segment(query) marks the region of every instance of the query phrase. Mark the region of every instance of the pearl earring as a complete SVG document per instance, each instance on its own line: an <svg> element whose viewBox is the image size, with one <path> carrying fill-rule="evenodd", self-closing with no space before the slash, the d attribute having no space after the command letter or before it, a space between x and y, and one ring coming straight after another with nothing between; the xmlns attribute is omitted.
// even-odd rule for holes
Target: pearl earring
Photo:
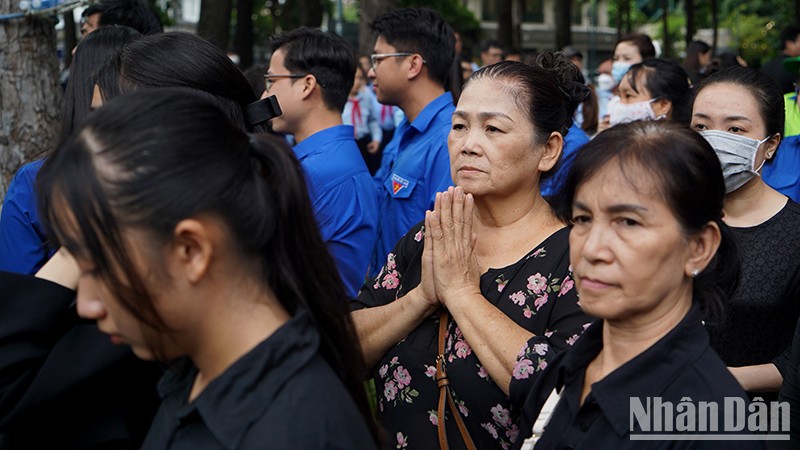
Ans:
<svg viewBox="0 0 800 450"><path fill-rule="evenodd" d="M701 272L697 269L693 269L691 273L692 278L696 278L699 274Z"/></svg>

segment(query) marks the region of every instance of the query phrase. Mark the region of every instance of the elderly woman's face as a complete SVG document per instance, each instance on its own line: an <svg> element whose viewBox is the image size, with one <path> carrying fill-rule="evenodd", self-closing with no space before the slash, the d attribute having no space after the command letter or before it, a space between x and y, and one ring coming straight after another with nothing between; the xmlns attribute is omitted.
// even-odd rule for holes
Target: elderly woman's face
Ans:
<svg viewBox="0 0 800 450"><path fill-rule="evenodd" d="M526 190L531 193L538 185L539 164L542 156L542 146L534 146L534 128L527 113L518 106L514 96L514 89L489 79L477 79L472 81L462 93L452 120L452 126L448 140L452 178L455 184L474 196L495 195L510 195Z"/></svg>
<svg viewBox="0 0 800 450"><path fill-rule="evenodd" d="M570 233L570 258L583 309L586 313L603 319L635 324L642 324L659 318L672 308L678 307L687 294L691 297L691 283L686 274L695 269L689 267L690 249L677 220L659 193L653 178L636 169L622 172L617 161L613 160L578 187L573 203L572 216L574 224Z"/></svg>

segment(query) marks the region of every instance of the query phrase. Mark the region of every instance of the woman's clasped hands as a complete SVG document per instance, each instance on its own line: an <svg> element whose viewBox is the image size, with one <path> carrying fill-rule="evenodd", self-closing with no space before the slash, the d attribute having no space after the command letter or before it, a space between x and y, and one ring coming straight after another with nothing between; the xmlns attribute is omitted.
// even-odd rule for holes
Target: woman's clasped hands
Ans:
<svg viewBox="0 0 800 450"><path fill-rule="evenodd" d="M481 271L474 251L477 237L473 232L473 217L475 206L473 196L465 193L461 187L450 187L446 192L437 192L433 211L426 211L421 283L420 288L422 296L433 306L443 305L448 306L455 302L468 301L469 297L480 296L480 279Z"/></svg>

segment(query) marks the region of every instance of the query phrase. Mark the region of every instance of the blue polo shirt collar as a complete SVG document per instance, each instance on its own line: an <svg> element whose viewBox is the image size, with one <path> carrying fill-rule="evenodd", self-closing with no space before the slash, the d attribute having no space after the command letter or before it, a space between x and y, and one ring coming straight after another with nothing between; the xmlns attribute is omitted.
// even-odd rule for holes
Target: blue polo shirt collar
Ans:
<svg viewBox="0 0 800 450"><path fill-rule="evenodd" d="M330 148L330 143L336 141L354 140L354 128L350 125L336 125L313 134L301 142L294 146L294 150L296 157L300 160L309 155L321 149Z"/></svg>
<svg viewBox="0 0 800 450"><path fill-rule="evenodd" d="M421 133L424 133L433 122L437 115L445 108L452 105L452 96L450 92L445 92L432 101L424 108L410 125Z"/></svg>

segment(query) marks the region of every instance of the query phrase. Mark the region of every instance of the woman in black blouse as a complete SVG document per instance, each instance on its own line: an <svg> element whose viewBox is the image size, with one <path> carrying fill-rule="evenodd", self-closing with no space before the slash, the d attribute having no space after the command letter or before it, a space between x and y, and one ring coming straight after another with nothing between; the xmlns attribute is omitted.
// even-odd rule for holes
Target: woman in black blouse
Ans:
<svg viewBox="0 0 800 450"><path fill-rule="evenodd" d="M761 176L762 170L774 163L777 152L794 150L790 148L779 149L784 123L784 110L781 91L771 78L754 69L738 67L718 72L707 78L700 86L693 101L691 126L706 138L720 157L726 185L724 220L731 228L741 255L741 283L726 308L723 320L708 322L712 345L745 389L752 392L776 392L780 387L786 364L784 352L790 345L794 329L800 315L800 236L800 206L768 185Z"/></svg>
<svg viewBox="0 0 800 450"><path fill-rule="evenodd" d="M587 93L580 72L564 55L541 54L535 67L508 61L482 68L467 81L453 116L449 144L452 177L457 187L437 195L435 210L398 242L378 276L364 287L354 303L357 310L353 315L366 360L373 367L378 397L379 419L397 448L440 448L438 432L445 429L450 448L464 448L467 439L455 422L462 419L469 437L479 449L508 448L519 433L514 421L519 412L510 405L507 395L511 378L532 382L556 353L574 344L589 321L578 306L568 259L567 230L540 195L538 182L558 164L563 140L575 108ZM444 428L438 404L442 394L437 384L437 357L440 334L444 342L441 360L446 371L453 400L446 408ZM440 320L448 319L443 334L439 329Z"/></svg>
<svg viewBox="0 0 800 450"><path fill-rule="evenodd" d="M565 184L566 214L571 215L570 257L583 311L602 319L592 324L573 348L557 356L532 391L512 380L512 397L518 402L527 395L516 448L533 449L528 437L548 397L557 402L548 422L536 424L539 440L534 449L761 448L759 442L707 441L687 436L687 432L716 431L725 433L724 408L727 399L736 398L746 409L746 395L712 348L701 320L712 316L736 285L738 270L736 251L722 217L724 186L718 160L707 142L685 127L673 123L633 122L603 132L579 152ZM649 410L653 418L656 400L677 405L682 402L694 404L694 414L676 406L660 410L664 421L633 413ZM701 402L716 403L716 413L700 414ZM673 432L674 438L653 435ZM649 437L656 440L637 440L635 435Z"/></svg>
<svg viewBox="0 0 800 450"><path fill-rule="evenodd" d="M243 133L214 102L185 90L143 90L114 99L89 118L53 161L53 169L43 175L46 190L42 207L59 242L74 256L81 271L76 309L82 317L94 320L113 343L127 343L139 358L171 363L158 388L162 403L142 448L148 449L297 448L376 448L376 441L369 428L370 414L362 381L363 366L346 306L344 287L316 227L301 169L283 140Z"/></svg>

